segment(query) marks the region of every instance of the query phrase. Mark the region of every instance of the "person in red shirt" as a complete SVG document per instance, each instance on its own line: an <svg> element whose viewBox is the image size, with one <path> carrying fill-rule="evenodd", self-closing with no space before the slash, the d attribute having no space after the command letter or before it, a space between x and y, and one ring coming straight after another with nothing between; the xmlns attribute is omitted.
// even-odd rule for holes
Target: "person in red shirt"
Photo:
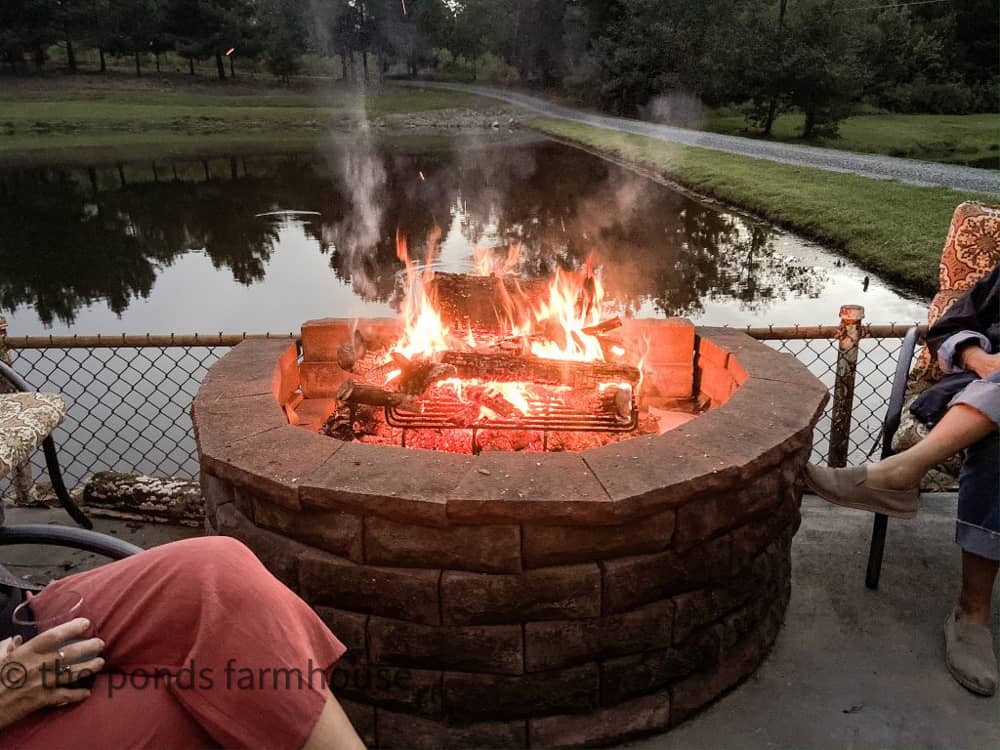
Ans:
<svg viewBox="0 0 1000 750"><path fill-rule="evenodd" d="M52 582L28 602L36 619L51 617L60 592L73 591L83 596L78 617L25 640L19 634L0 642L0 745L21 750L77 747L183 749L233 747L299 750L356 750L364 746L329 688L332 668L346 650L308 605L271 575L247 547L230 537L212 536L165 544L125 559Z"/></svg>

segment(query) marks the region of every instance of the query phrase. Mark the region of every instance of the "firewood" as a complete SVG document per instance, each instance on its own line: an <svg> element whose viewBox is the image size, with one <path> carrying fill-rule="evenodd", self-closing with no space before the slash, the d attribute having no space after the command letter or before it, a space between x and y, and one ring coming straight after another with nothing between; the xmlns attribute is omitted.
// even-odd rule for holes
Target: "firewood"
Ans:
<svg viewBox="0 0 1000 750"><path fill-rule="evenodd" d="M204 506L198 482L178 479L126 474L108 471L102 471L95 474L86 484L83 491L83 501L91 515L98 516L161 523L176 523L187 526L198 526L203 524Z"/></svg>
<svg viewBox="0 0 1000 750"><path fill-rule="evenodd" d="M502 350L517 351L516 345L524 346L525 342L542 340L554 342L559 348L565 348L567 343L566 331L560 323L551 319L545 319L538 323L539 329L526 335L506 337L499 342L498 347ZM623 323L620 317L616 316L591 326L581 328L579 333L597 337L621 327ZM575 343L581 348L585 348L584 343L577 332L571 332Z"/></svg>
<svg viewBox="0 0 1000 750"><path fill-rule="evenodd" d="M508 307L512 302L515 307L525 308L548 294L548 281L543 279L521 279L511 276L478 276L438 272L429 285L429 292L437 301L439 310L445 322L468 324L495 329L507 322Z"/></svg>
<svg viewBox="0 0 1000 750"><path fill-rule="evenodd" d="M483 406L501 416L509 418L517 414L517 408L501 394L494 392L484 386L472 386L463 389L463 396L468 402L462 409L451 416L448 421L457 427L468 427L478 420Z"/></svg>
<svg viewBox="0 0 1000 750"><path fill-rule="evenodd" d="M602 399L602 407L604 411L610 412L615 414L617 419L624 422L630 421L632 417L633 402L631 390L618 387L612 387L604 390L601 395Z"/></svg>
<svg viewBox="0 0 1000 750"><path fill-rule="evenodd" d="M420 396L436 381L457 375L457 370L453 365L436 362L430 359L423 358L412 361L405 367L398 382L400 391L411 396Z"/></svg>
<svg viewBox="0 0 1000 750"><path fill-rule="evenodd" d="M337 351L337 360L340 367L347 372L351 372L358 361L365 357L368 347L364 337L359 330L355 330L352 341L346 342L339 347Z"/></svg>
<svg viewBox="0 0 1000 750"><path fill-rule="evenodd" d="M483 354L468 352L447 351L441 357L442 362L455 366L458 376L464 378L477 378L481 380L524 381L557 385L568 385L573 388L597 390L602 383L629 383L636 386L640 378L639 370L631 365L617 363L564 361L531 357L516 357L504 354Z"/></svg>
<svg viewBox="0 0 1000 750"><path fill-rule="evenodd" d="M581 331L586 334L596 336L607 333L622 327L624 321L618 316L602 321L595 325L582 328Z"/></svg>
<svg viewBox="0 0 1000 750"><path fill-rule="evenodd" d="M381 387L348 379L339 388L337 392L337 398L341 403L350 404L363 404L375 406L398 406L408 400L409 396L404 393L389 391Z"/></svg>

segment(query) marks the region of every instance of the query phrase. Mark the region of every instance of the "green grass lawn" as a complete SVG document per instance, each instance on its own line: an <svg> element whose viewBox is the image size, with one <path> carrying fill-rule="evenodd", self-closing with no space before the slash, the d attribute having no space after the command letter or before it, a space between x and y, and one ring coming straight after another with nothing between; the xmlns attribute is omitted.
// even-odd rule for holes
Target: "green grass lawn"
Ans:
<svg viewBox="0 0 1000 750"><path fill-rule="evenodd" d="M982 114L958 116L881 114L851 116L840 125L840 138L802 140L799 135L805 118L800 114L784 114L776 120L773 132L775 140L925 160L958 163L972 163L990 159L1000 159L1000 114ZM725 134L759 137L759 131L749 130L742 114L727 112L709 113L704 129Z"/></svg>
<svg viewBox="0 0 1000 750"><path fill-rule="evenodd" d="M648 169L696 191L750 211L776 223L837 248L863 266L909 288L931 295L937 290L940 254L955 206L963 200L996 201L989 196L958 192L943 188L922 187L775 163L703 149L669 144L653 139L555 119L539 118L530 122L533 127L554 137L582 145Z"/></svg>
<svg viewBox="0 0 1000 750"><path fill-rule="evenodd" d="M21 91L0 95L0 134L15 136L24 133L53 132L76 132L104 129L135 131L178 130L182 131L235 130L250 127L277 130L288 127L320 127L334 121L348 119L364 109L369 117L430 111L458 107L482 107L485 101L474 96L457 92L424 90L386 86L380 92L362 96L347 90L286 93L267 88L252 94L229 94L222 89L217 93L176 91Z"/></svg>

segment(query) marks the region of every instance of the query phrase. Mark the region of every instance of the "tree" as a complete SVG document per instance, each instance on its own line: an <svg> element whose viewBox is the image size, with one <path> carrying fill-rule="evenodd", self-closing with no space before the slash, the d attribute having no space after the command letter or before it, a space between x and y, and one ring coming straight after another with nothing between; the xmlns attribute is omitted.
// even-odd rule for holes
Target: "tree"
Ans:
<svg viewBox="0 0 1000 750"><path fill-rule="evenodd" d="M855 17L842 11L830 0L804 0L795 4L789 23L787 51L780 68L781 84L791 104L799 108L806 116L801 137L808 138L821 132L826 135L835 135L840 121L848 115L852 104L864 89L864 70L858 57L859 41Z"/></svg>
<svg viewBox="0 0 1000 750"><path fill-rule="evenodd" d="M131 54L134 59L136 75L142 76L142 57L149 52L154 45L155 35L162 26L161 9L156 0L112 0L111 9L111 28L109 49L116 54Z"/></svg>
<svg viewBox="0 0 1000 750"><path fill-rule="evenodd" d="M50 0L4 0L0 5L0 55L14 69L22 67L25 56L31 54L37 67L42 67L45 59L44 48L57 39L53 29L53 5Z"/></svg>
<svg viewBox="0 0 1000 750"><path fill-rule="evenodd" d="M301 52L304 48L307 36L303 12L298 0L268 0L262 9L261 22L267 30L264 51L269 71L287 84L290 78L301 70Z"/></svg>

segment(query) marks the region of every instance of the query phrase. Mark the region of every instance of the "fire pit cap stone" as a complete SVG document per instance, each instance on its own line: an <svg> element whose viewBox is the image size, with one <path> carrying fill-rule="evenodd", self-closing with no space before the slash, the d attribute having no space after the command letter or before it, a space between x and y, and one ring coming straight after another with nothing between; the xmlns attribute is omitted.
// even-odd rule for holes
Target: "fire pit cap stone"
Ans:
<svg viewBox="0 0 1000 750"><path fill-rule="evenodd" d="M286 506L343 510L430 525L515 523L541 521L571 525L612 525L658 513L704 493L759 475L790 455L809 450L812 429L829 395L821 383L796 361L734 329L697 328L694 340L696 383L715 367L718 382L729 382L726 399L709 412L662 435L641 437L577 453L499 452L472 456L359 443L345 443L302 429L280 430L285 418L266 382L275 376L276 363L289 344L249 339L213 366L192 408L199 450L207 471L247 484L264 474L275 501Z"/></svg>

